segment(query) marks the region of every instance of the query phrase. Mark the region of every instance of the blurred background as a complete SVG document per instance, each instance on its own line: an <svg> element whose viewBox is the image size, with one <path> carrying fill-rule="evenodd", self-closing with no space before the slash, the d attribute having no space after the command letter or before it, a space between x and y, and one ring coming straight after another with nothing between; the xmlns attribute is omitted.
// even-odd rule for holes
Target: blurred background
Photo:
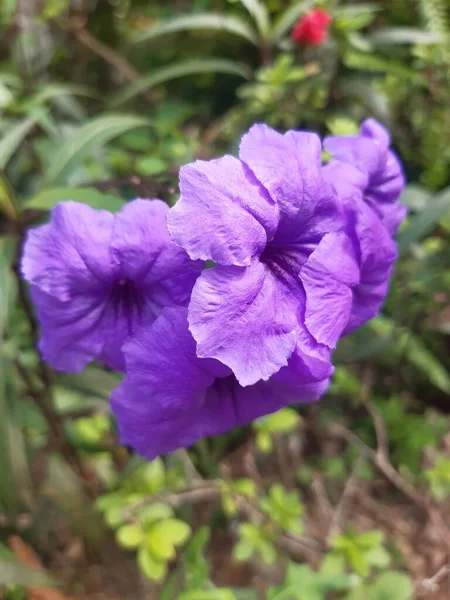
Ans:
<svg viewBox="0 0 450 600"><path fill-rule="evenodd" d="M0 458L0 596L6 600L143 600L408 600L412 598L450 598L450 341L450 0L306 1L276 0L0 0ZM410 213L398 236L399 259L383 314L340 344L335 357L337 369L327 398L315 406L286 409L222 437L202 440L192 448L147 463L119 446L107 399L121 377L95 364L76 377L50 372L35 350L39 329L17 265L26 228L44 221L54 204L67 198L115 211L127 200L137 196L176 201L178 166L195 159L235 152L241 135L253 122L264 121L277 128L313 129L321 134L354 134L367 116L376 117L391 130L394 147L404 163L409 183L403 197ZM313 36L293 34L296 25L318 7L329 17Z"/></svg>

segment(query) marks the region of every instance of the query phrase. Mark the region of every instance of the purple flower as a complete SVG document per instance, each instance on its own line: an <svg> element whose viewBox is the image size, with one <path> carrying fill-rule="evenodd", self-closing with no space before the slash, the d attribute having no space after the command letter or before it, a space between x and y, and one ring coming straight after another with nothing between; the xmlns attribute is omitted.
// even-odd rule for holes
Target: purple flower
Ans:
<svg viewBox="0 0 450 600"><path fill-rule="evenodd" d="M390 136L386 129L374 119L368 119L362 123L360 136L332 136L324 139L324 147L333 157L331 162L338 161L352 166L359 172L352 175L351 179L363 194L364 201L376 212L391 235L394 236L406 215L406 207L398 201L405 185L405 180L402 167L396 155L390 148Z"/></svg>
<svg viewBox="0 0 450 600"><path fill-rule="evenodd" d="M352 166L337 160L331 160L323 169L323 175L334 187L342 204L347 221L346 230L348 234L352 239L360 270L360 281L353 289L352 309L349 320L342 334L348 334L378 314L387 294L392 268L397 256L395 243L377 215L363 200L360 183L364 176L361 171Z"/></svg>
<svg viewBox="0 0 450 600"><path fill-rule="evenodd" d="M306 370L302 359L295 353L290 357L288 364L266 382L261 381L252 386L241 387L229 368L216 360L198 358L196 354L196 344L188 328L186 308L166 308L151 326L140 328L124 346L127 378L112 394L111 405L119 426L121 443L132 447L141 455L151 460L157 455L189 445L206 435L219 435L238 425L242 425L294 402L308 402L318 399L326 390L332 370L327 362L322 363L322 380L318 381Z"/></svg>
<svg viewBox="0 0 450 600"><path fill-rule="evenodd" d="M282 135L264 125L254 125L242 139L239 158L228 156L206 162L200 161L184 166L180 173L181 199L168 214L168 228L174 242L184 248L192 259L212 260L216 265L202 272L194 287L189 307L189 328L197 344L197 355L202 358L214 358L230 368L242 386L251 385L262 379L266 380L287 365L293 353L311 375L319 379L323 361L327 361L349 319L352 307L352 289L359 281L359 269L351 238L343 232L344 214L333 189L322 176L320 139L315 134L292 131Z"/></svg>
<svg viewBox="0 0 450 600"><path fill-rule="evenodd" d="M202 268L202 262L192 262L185 252L173 244L169 237L166 226L167 207L162 201L135 199L115 215L103 210L95 210L86 205L73 202L62 202L53 209L50 222L29 231L22 257L22 274L31 285L31 292L41 327L40 349L44 357L54 369L78 372L90 361L96 359L116 369L123 369L124 361L121 348L125 340L138 326L152 323L165 306L187 305L194 282Z"/></svg>

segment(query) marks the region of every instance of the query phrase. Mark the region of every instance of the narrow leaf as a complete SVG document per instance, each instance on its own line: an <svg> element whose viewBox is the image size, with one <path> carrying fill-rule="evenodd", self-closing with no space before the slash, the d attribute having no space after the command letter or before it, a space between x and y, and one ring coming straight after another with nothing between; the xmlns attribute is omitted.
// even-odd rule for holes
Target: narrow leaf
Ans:
<svg viewBox="0 0 450 600"><path fill-rule="evenodd" d="M149 121L139 117L131 115L108 114L91 120L79 128L68 137L56 153L44 179L44 185L48 186L65 182L76 167L95 150L104 145L114 138L132 129L149 125Z"/></svg>
<svg viewBox="0 0 450 600"><path fill-rule="evenodd" d="M62 187L45 190L27 200L23 206L25 209L48 210L52 209L58 202L70 200L86 204L96 209L103 209L115 212L121 209L124 205L123 200L117 196L102 193L93 188L85 187L74 188L68 187Z"/></svg>
<svg viewBox="0 0 450 600"><path fill-rule="evenodd" d="M272 29L271 35L272 41L280 41L283 36L287 34L290 29L294 26L299 17L308 11L314 6L315 2L314 0L301 0L287 9L278 19Z"/></svg>
<svg viewBox="0 0 450 600"><path fill-rule="evenodd" d="M250 14L254 20L257 26L260 35L264 38L267 34L269 30L270 24L269 15L266 6L259 0L240 0L241 4L245 7Z"/></svg>
<svg viewBox="0 0 450 600"><path fill-rule="evenodd" d="M36 116L31 116L21 121L13 124L2 138L0 141L0 169L4 169L12 156L18 149L36 122Z"/></svg>
<svg viewBox="0 0 450 600"><path fill-rule="evenodd" d="M177 16L162 22L152 27L137 38L136 43L147 41L165 35L182 31L201 30L225 31L243 38L256 45L258 44L258 37L255 31L244 21L235 17L225 15L218 13L209 12L189 15L183 15Z"/></svg>
<svg viewBox="0 0 450 600"><path fill-rule="evenodd" d="M219 58L212 59L196 59L178 63L164 67L140 78L134 83L118 94L112 99L111 106L115 108L134 97L143 91L162 83L185 76L203 73L223 73L237 75L247 79L251 78L251 71L249 67L241 63Z"/></svg>
<svg viewBox="0 0 450 600"><path fill-rule="evenodd" d="M381 29L375 32L370 36L370 40L377 45L390 45L413 44L423 44L427 45L432 44L437 44L442 42L442 38L439 34L426 31L411 27L394 27Z"/></svg>
<svg viewBox="0 0 450 600"><path fill-rule="evenodd" d="M450 210L450 186L430 199L427 208L422 211L419 215L411 218L409 225L398 234L398 249L400 255L408 249L411 244L419 242L426 234L430 232L433 228Z"/></svg>
<svg viewBox="0 0 450 600"><path fill-rule="evenodd" d="M14 559L10 559L0 558L0 585L17 585L25 587L31 586L36 587L47 587L55 585L55 581L42 572L25 565Z"/></svg>
<svg viewBox="0 0 450 600"><path fill-rule="evenodd" d="M14 220L16 216L16 211L14 201L14 196L13 191L5 175L0 171L0 212L3 212L9 219Z"/></svg>

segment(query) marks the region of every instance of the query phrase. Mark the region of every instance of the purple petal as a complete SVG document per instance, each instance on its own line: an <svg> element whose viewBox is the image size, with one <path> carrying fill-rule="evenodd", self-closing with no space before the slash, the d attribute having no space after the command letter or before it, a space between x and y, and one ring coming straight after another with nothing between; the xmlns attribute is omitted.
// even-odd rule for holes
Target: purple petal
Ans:
<svg viewBox="0 0 450 600"><path fill-rule="evenodd" d="M263 251L268 239L272 238L278 222L278 209L267 193L259 184L241 161L231 156L209 161L199 161L182 167L180 171L180 182L181 198L168 214L168 228L171 236L176 244L184 248L192 259L211 260L219 264L228 265L246 266Z"/></svg>
<svg viewBox="0 0 450 600"><path fill-rule="evenodd" d="M39 347L44 359L56 370L71 372L79 372L96 356L100 355L104 348L103 321L108 299L103 296L81 294L76 297L76 301L64 302L42 291L36 286L32 286L30 290L32 298L36 308L41 328L41 336Z"/></svg>
<svg viewBox="0 0 450 600"><path fill-rule="evenodd" d="M152 320L158 316L163 307L170 306L187 305L193 286L203 267L202 261L192 261L186 253L172 242L168 233L166 221L169 210L168 206L160 200L137 199L127 204L115 217L113 240L111 246L111 254L120 266L120 277L136 282L136 294L141 294L145 300L146 312L150 314Z"/></svg>
<svg viewBox="0 0 450 600"><path fill-rule="evenodd" d="M352 165L357 168L368 177L367 182L369 186L370 177L379 170L386 155L373 140L360 136L332 136L324 139L324 147L326 151L332 155L333 159Z"/></svg>
<svg viewBox="0 0 450 600"><path fill-rule="evenodd" d="M254 125L242 139L239 154L240 158L247 164L258 180L267 190L280 207L280 228L288 233L300 223L307 221L312 215L318 199L323 195L322 189L323 183L321 176L321 145L319 137L315 134L306 132L288 131L285 135L280 134L266 125Z"/></svg>
<svg viewBox="0 0 450 600"><path fill-rule="evenodd" d="M303 268L300 276L304 286L306 295L305 325L316 341L329 347L334 348L349 319L352 305L352 288L359 282L359 270L352 241L344 232L325 234L315 251L311 255Z"/></svg>
<svg viewBox="0 0 450 600"><path fill-rule="evenodd" d="M195 284L189 308L189 319L190 329L197 343L197 356L215 358L231 368L241 385L249 385L261 379L265 380L285 365L295 346L297 335L296 311L298 302L290 283L277 278L267 266L261 263L255 263L250 267L245 268L231 267L217 267L205 270Z"/></svg>
<svg viewBox="0 0 450 600"><path fill-rule="evenodd" d="M24 247L21 267L24 278L31 284L37 285L42 290L63 301L68 300L76 293L100 289L111 280L115 273L116 267L111 261L109 250L112 235L113 215L106 211L95 210L86 205L73 202L65 202L57 205L52 211L50 224L29 230Z"/></svg>
<svg viewBox="0 0 450 600"><path fill-rule="evenodd" d="M246 388L240 386L233 375L217 361L197 358L195 350L195 344L189 332L185 308L165 309L151 327L139 330L133 340L127 343L125 350L128 368L127 379L112 394L111 405L118 422L121 442L131 446L140 454L151 460L158 455L191 444L204 436L221 434L236 426L245 424L254 419L277 410L293 402L308 402L318 399L326 390L328 380L318 382L304 379L303 364L295 357L272 379Z"/></svg>
<svg viewBox="0 0 450 600"><path fill-rule="evenodd" d="M346 199L346 210L353 216L350 220L353 224L359 250L360 260L360 281L353 291L353 300L352 309L349 321L344 331L346 335L378 314L387 294L389 282L393 264L397 256L395 244L387 230L370 207L363 203L355 202L350 199Z"/></svg>

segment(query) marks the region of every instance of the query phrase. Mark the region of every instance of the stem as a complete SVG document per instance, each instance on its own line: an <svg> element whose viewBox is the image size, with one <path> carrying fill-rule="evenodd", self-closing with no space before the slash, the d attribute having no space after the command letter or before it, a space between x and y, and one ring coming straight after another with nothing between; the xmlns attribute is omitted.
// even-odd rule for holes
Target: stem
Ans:
<svg viewBox="0 0 450 600"><path fill-rule="evenodd" d="M97 483L90 472L85 468L76 451L66 437L63 421L53 408L52 395L52 382L50 373L38 350L37 350L39 359L39 374L43 389L37 389L28 371L17 358L15 362L16 367L25 384L30 395L39 407L48 424L51 434L65 461L75 473L79 477L84 481L87 493L92 497L97 497ZM12 266L17 282L19 302L28 321L33 347L38 348L38 328L30 302L28 298L26 287L19 270L19 262L22 244L22 236L18 244L15 260Z"/></svg>

